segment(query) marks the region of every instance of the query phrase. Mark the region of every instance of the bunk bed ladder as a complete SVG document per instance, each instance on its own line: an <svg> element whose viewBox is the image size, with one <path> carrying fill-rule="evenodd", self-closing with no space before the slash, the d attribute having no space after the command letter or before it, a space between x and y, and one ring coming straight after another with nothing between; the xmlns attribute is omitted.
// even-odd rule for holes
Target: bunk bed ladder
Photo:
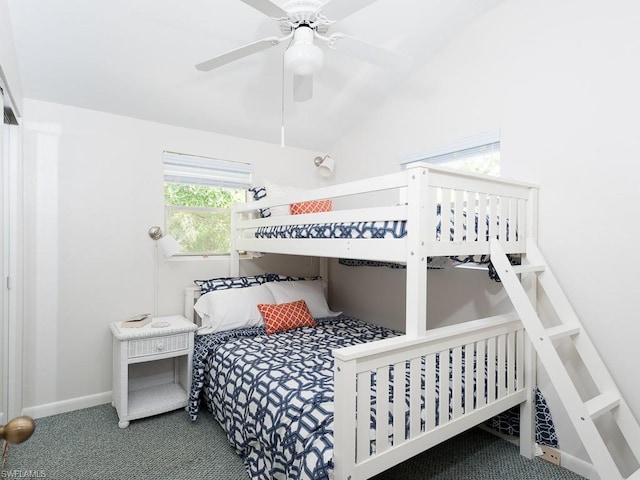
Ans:
<svg viewBox="0 0 640 480"><path fill-rule="evenodd" d="M535 243L532 239L528 239L523 265L512 266L498 240L492 240L490 248L491 260L513 305L521 320L535 349L571 420L601 480L640 479L640 426L621 394L605 365ZM539 286L544 290L561 324L550 327L544 325L521 283L520 276L535 275ZM560 354L561 349L556 341L569 338L592 380L592 385L586 385L567 370ZM616 426L618 431L614 436L615 441L605 440L601 432L606 431L609 436Z"/></svg>

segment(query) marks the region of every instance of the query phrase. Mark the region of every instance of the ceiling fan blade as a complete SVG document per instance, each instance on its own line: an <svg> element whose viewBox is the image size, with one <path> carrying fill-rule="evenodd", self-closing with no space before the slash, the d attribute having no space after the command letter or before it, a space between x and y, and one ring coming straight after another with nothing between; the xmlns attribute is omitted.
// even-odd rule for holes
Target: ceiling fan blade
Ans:
<svg viewBox="0 0 640 480"><path fill-rule="evenodd" d="M276 37L269 37L241 47L228 52L196 65L196 69L203 71L209 71L242 58L277 45L283 40Z"/></svg>
<svg viewBox="0 0 640 480"><path fill-rule="evenodd" d="M321 13L329 19L335 21L340 20L358 11L372 3L378 0L329 0L326 4L321 7Z"/></svg>
<svg viewBox="0 0 640 480"><path fill-rule="evenodd" d="M409 67L412 61L411 57L370 43L363 40L340 33L330 36L328 44L331 49L348 54L372 64L385 68L394 70L398 70Z"/></svg>
<svg viewBox="0 0 640 480"><path fill-rule="evenodd" d="M268 16L278 18L287 17L288 13L278 5L269 0L240 0L244 3L250 6Z"/></svg>
<svg viewBox="0 0 640 480"><path fill-rule="evenodd" d="M294 75L293 84L293 97L295 102L303 102L307 101L311 99L313 95L313 76L306 76Z"/></svg>

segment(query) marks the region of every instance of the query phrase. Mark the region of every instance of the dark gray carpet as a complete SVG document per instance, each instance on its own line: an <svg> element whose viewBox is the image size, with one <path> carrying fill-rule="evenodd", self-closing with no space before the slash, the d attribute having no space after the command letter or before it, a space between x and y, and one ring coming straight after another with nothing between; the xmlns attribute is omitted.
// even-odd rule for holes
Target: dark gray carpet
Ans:
<svg viewBox="0 0 640 480"><path fill-rule="evenodd" d="M142 480L204 480L244 480L248 478L242 462L229 445L223 431L210 415L202 414L196 423L189 421L186 413L180 410L151 418L133 421L127 429L118 429L116 411L108 404L96 407L36 420L36 432L26 443L9 446L4 473L0 471L0 478L42 478L60 480L82 479L117 480L123 479ZM375 480L481 480L498 479L521 480L577 480L582 478L564 469L556 467L540 459L528 460L519 455L517 447L482 430L474 429L444 443L376 477Z"/></svg>

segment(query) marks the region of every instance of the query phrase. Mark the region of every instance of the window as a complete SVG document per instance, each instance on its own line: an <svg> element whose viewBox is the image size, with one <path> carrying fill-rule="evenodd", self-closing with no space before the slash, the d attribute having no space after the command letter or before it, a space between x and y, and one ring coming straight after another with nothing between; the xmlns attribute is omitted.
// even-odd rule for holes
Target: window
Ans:
<svg viewBox="0 0 640 480"><path fill-rule="evenodd" d="M168 152L163 152L164 178L165 230L181 244L181 255L222 255L229 254L231 249L230 225L231 219L230 210L231 204L239 202L244 203L246 198L246 190L251 184L251 165L242 163Z"/></svg>
<svg viewBox="0 0 640 480"><path fill-rule="evenodd" d="M490 132L466 138L453 143L414 154L405 156L400 163L404 166L411 163L420 161L464 170L472 172L496 176L500 176L500 132Z"/></svg>

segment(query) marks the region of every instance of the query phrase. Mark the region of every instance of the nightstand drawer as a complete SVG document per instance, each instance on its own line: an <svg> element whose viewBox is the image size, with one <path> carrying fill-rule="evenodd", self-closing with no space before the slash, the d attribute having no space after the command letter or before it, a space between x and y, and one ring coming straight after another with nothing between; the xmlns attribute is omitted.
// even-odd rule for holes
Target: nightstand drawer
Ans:
<svg viewBox="0 0 640 480"><path fill-rule="evenodd" d="M189 333L184 333L182 334L134 340L129 340L128 345L128 358L133 358L156 354L178 351L187 349L189 345Z"/></svg>

